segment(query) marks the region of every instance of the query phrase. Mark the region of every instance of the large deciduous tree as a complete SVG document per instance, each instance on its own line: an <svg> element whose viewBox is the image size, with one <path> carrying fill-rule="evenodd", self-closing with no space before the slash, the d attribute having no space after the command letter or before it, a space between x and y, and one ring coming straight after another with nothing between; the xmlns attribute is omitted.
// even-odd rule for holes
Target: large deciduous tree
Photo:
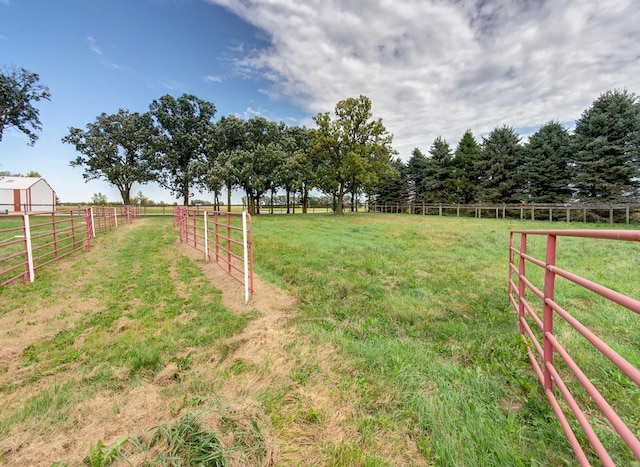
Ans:
<svg viewBox="0 0 640 467"><path fill-rule="evenodd" d="M517 169L522 162L522 147L520 143L520 137L512 127L506 125L492 130L487 138L483 138L482 149L475 166L478 175L479 187L479 201L499 203L519 202L517 195L519 187L519 182L516 175Z"/></svg>
<svg viewBox="0 0 640 467"><path fill-rule="evenodd" d="M303 213L307 213L309 190L313 187L314 161L310 154L309 148L310 142L310 134L308 129L304 127L295 126L286 128L283 135L282 146L285 158L280 170L279 178L281 186L285 191L287 209L287 213L291 213L291 194L300 193L300 199L302 206Z"/></svg>
<svg viewBox="0 0 640 467"><path fill-rule="evenodd" d="M39 75L28 71L23 68L11 68L0 69L0 143L2 139L4 130L8 128L16 128L29 137L29 145L33 145L38 138L36 131L41 131L42 127L38 110L33 103L43 100L50 100L51 95L48 87L39 83Z"/></svg>
<svg viewBox="0 0 640 467"><path fill-rule="evenodd" d="M188 205L192 188L202 175L202 162L206 160L206 152L211 147L210 140L215 135L213 119L217 110L213 103L205 101L193 95L184 94L177 99L170 95L163 96L150 104L150 113L154 120L159 135L155 138L154 154L150 160L156 179L160 186L167 189L174 195L181 197L184 205Z"/></svg>
<svg viewBox="0 0 640 467"><path fill-rule="evenodd" d="M394 173L389 161L394 151L391 147L392 135L388 133L381 120L372 120L371 101L365 95L358 98L348 98L337 103L335 109L335 119L330 118L329 113L320 113L313 118L318 127L314 132L313 147L322 160L319 170L320 186L327 192L336 196L336 206L334 214L343 215L343 202L345 193L356 191L358 185L366 189L376 186L384 177Z"/></svg>
<svg viewBox="0 0 640 467"><path fill-rule="evenodd" d="M207 167L204 178L205 187L212 191L220 190L222 186L225 186L227 191L227 209L231 212L231 199L232 191L237 182L237 171L232 163L235 159L234 154L238 151L246 150L248 146L247 122L233 115L231 116L222 116L219 121L215 124L215 138L210 142L211 148L207 152Z"/></svg>
<svg viewBox="0 0 640 467"><path fill-rule="evenodd" d="M577 121L574 137L576 162L576 172L575 183L578 198L583 201L592 200L615 202L637 200L640 183L640 102L638 96L625 90L612 90L600 95Z"/></svg>
<svg viewBox="0 0 640 467"><path fill-rule="evenodd" d="M118 189L125 205L131 204L131 190L134 183L146 183L152 180L152 175L146 160L146 156L150 149L154 133L154 127L149 114L132 113L127 110L120 109L117 114L108 115L103 113L97 117L95 122L86 125L86 130L70 127L68 135L62 138L62 142L71 144L83 155L70 162L71 167L84 167L83 177L86 181L93 180L105 180Z"/></svg>
<svg viewBox="0 0 640 467"><path fill-rule="evenodd" d="M284 125L269 121L263 117L252 117L247 122L247 142L245 147L232 152L229 162L235 169L235 178L239 186L245 191L249 214L260 214L260 200L264 194L274 187L277 180L276 173L284 158L281 143L281 137Z"/></svg>
<svg viewBox="0 0 640 467"><path fill-rule="evenodd" d="M523 183L521 190L525 199L532 202L551 203L562 203L568 201L571 197L572 191L570 187L572 180L572 156L571 137L566 129L558 121L551 121L544 125L530 137L523 150L523 162L518 169L520 179Z"/></svg>

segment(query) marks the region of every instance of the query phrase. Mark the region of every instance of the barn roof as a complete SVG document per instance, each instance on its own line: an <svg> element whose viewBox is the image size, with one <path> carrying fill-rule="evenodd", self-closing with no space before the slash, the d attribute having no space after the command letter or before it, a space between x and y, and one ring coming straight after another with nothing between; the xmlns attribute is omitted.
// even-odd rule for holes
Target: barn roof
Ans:
<svg viewBox="0 0 640 467"><path fill-rule="evenodd" d="M36 184L38 181L43 180L48 184L43 178L39 177L16 177L6 176L4 177L0 177L0 189L20 189L24 190L29 188Z"/></svg>

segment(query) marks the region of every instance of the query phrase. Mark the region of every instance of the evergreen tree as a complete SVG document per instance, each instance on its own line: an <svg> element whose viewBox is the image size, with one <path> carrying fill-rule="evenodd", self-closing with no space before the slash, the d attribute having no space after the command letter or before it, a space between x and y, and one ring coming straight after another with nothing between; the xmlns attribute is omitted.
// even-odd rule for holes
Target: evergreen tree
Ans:
<svg viewBox="0 0 640 467"><path fill-rule="evenodd" d="M624 90L615 90L604 93L593 102L592 106L583 112L581 118L577 120L574 139L576 155L576 176L575 181L578 198L583 201L590 200L616 202L637 200L640 183L640 103L637 95Z"/></svg>
<svg viewBox="0 0 640 467"><path fill-rule="evenodd" d="M451 189L453 196L453 200L457 203L469 204L475 201L477 178L475 170L475 164L479 157L481 147L475 139L471 130L467 130L458 144L453 158L451 162Z"/></svg>
<svg viewBox="0 0 640 467"><path fill-rule="evenodd" d="M423 183L427 198L427 201L435 203L442 203L450 201L450 169L452 158L452 151L448 143L442 138L439 135L434 141L429 151L431 156L427 161L427 167Z"/></svg>
<svg viewBox="0 0 640 467"><path fill-rule="evenodd" d="M424 179L426 174L428 163L426 156L421 151L418 147L415 147L405 169L405 174L407 178L408 188L408 194L411 201L418 202L426 201L426 195L424 185Z"/></svg>
<svg viewBox="0 0 640 467"><path fill-rule="evenodd" d="M385 183L381 184L378 188L375 198L378 204L406 204L409 200L409 186L407 174L407 169L403 162L400 158L395 158L390 163L393 169L393 175L387 179Z"/></svg>
<svg viewBox="0 0 640 467"><path fill-rule="evenodd" d="M475 166L478 174L479 190L478 200L495 203L510 203L519 201L517 194L519 183L517 176L517 168L522 162L522 147L520 143L520 137L512 127L506 125L492 130L487 138L483 138L482 150Z"/></svg>
<svg viewBox="0 0 640 467"><path fill-rule="evenodd" d="M571 138L567 130L558 121L551 121L540 128L535 134L531 136L523 151L523 162L519 169L519 179L523 181L522 193L525 199L532 202L553 203L562 203L568 201L571 197L572 157Z"/></svg>

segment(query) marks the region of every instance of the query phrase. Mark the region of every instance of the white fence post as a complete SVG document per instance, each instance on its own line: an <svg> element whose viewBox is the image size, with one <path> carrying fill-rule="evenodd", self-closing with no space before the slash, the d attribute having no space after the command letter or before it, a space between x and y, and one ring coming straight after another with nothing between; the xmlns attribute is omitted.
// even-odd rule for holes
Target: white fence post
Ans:
<svg viewBox="0 0 640 467"><path fill-rule="evenodd" d="M91 216L91 238L96 238L95 227L94 216L94 212L93 207L90 208Z"/></svg>
<svg viewBox="0 0 640 467"><path fill-rule="evenodd" d="M245 299L245 303L248 303L249 299L249 278L248 276L249 272L248 257L247 224L246 215L246 211L243 211L242 214L243 236L243 251L244 273Z"/></svg>
<svg viewBox="0 0 640 467"><path fill-rule="evenodd" d="M209 255L208 228L208 213L205 209L204 214L204 241L205 257L205 261L209 263Z"/></svg>
<svg viewBox="0 0 640 467"><path fill-rule="evenodd" d="M114 207L113 209L114 211L115 226L116 230L118 227L118 223L117 208Z"/></svg>
<svg viewBox="0 0 640 467"><path fill-rule="evenodd" d="M28 274L30 282L34 282L35 276L33 262L33 256L31 240L30 223L29 217L27 213L23 213L23 224L25 236L25 241L26 251L28 270Z"/></svg>

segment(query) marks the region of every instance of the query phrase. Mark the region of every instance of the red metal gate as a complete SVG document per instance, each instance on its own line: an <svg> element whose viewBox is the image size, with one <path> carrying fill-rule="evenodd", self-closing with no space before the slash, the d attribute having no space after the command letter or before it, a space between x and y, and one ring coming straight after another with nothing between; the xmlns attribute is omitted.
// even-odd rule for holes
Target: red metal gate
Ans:
<svg viewBox="0 0 640 467"><path fill-rule="evenodd" d="M527 352L546 394L581 465L590 464L556 396L556 387L582 429L593 449L604 465L614 465L613 461L595 432L589 420L569 390L558 370L558 365L554 365L554 356L560 357L563 363L595 403L603 415L634 455L640 461L640 442L637 436L624 422L561 344L558 335L554 334L554 319L561 318L575 330L640 388L640 371L620 355L556 302L555 292L556 278L561 278L586 289L635 313L640 314L640 301L583 278L556 266L557 237L578 237L609 240L640 241L640 231L594 230L524 230L512 231L510 237L509 298L518 315L520 332L527 346ZM527 236L546 236L546 257L544 261L527 254ZM538 289L526 275L528 263L544 270L543 290ZM537 297L542 303L542 319L527 298L527 290ZM543 340L542 345L535 335L541 332ZM519 235L519 247L515 244Z"/></svg>
<svg viewBox="0 0 640 467"><path fill-rule="evenodd" d="M254 293L253 272L252 222L250 215L245 212L239 213L199 210L177 205L174 209L174 227L178 228L180 233L180 241L186 243L192 247L205 253L206 261L213 260L231 276L245 286L245 302L248 302L250 294Z"/></svg>

